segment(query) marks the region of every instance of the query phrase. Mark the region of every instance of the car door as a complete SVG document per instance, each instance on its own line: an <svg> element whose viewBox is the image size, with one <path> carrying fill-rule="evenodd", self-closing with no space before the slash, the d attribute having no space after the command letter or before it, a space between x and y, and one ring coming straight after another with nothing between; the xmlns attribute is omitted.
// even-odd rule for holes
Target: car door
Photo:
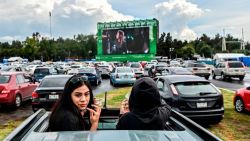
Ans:
<svg viewBox="0 0 250 141"><path fill-rule="evenodd" d="M18 87L19 92L24 100L26 98L28 97L28 90L29 92L27 84L26 85L25 80L23 74L17 74L16 77L16 79Z"/></svg>

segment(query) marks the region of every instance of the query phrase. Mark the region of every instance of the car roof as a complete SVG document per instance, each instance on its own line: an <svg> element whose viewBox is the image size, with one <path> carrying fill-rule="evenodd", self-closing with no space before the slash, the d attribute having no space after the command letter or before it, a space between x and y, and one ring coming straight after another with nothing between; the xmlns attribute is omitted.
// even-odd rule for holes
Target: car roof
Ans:
<svg viewBox="0 0 250 141"><path fill-rule="evenodd" d="M25 72L19 72L21 71L17 72L0 72L0 75L10 75L21 74L25 74Z"/></svg>
<svg viewBox="0 0 250 141"><path fill-rule="evenodd" d="M72 77L74 75L47 75L43 78L59 78L68 77Z"/></svg>
<svg viewBox="0 0 250 141"><path fill-rule="evenodd" d="M198 81L203 82L201 81L206 82L210 82L201 77L194 75L168 75L166 76L160 76L157 78L162 78L169 81L170 83L174 83L185 82Z"/></svg>

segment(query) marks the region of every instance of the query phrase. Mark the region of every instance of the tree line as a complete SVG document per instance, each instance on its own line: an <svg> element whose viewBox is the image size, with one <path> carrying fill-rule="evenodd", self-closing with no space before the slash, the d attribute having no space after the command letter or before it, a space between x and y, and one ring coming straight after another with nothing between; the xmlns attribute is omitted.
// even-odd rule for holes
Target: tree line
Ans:
<svg viewBox="0 0 250 141"><path fill-rule="evenodd" d="M18 56L29 59L29 61L35 60L50 61L57 61L61 60L63 61L68 58L75 59L89 59L94 58L97 53L97 40L95 35L86 35L80 34L76 35L72 38L65 38L60 37L57 39L50 39L41 37L39 33L35 31L31 37L26 37L25 41L21 41L15 40L10 43L8 42L0 42L0 56L1 60L4 58L10 58L8 57ZM221 53L222 37L218 34L212 38L204 34L200 37L192 41L184 41L173 38L170 33L164 33L164 31L158 39L157 48L157 56L167 56L170 58L184 58L188 59L192 58L196 54L205 57L212 57L216 53ZM250 52L250 44L247 42L245 45L245 50L240 50L240 43L233 43L227 44L227 51L223 52L238 53L243 53L249 56ZM227 41L241 41L229 34L225 37Z"/></svg>

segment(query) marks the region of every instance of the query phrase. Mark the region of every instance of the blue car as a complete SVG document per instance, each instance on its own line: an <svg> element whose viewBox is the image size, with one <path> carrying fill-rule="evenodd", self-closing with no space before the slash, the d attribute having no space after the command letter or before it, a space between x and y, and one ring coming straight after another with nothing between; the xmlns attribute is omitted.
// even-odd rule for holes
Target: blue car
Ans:
<svg viewBox="0 0 250 141"><path fill-rule="evenodd" d="M89 77L88 78L88 80L92 85L96 85L96 86L100 84L102 82L101 73L94 67L83 67L78 70L78 75L85 76Z"/></svg>
<svg viewBox="0 0 250 141"><path fill-rule="evenodd" d="M111 85L116 86L122 84L134 84L134 83L136 80L136 76L132 68L128 67L117 67L115 68L114 68L110 75L110 81Z"/></svg>

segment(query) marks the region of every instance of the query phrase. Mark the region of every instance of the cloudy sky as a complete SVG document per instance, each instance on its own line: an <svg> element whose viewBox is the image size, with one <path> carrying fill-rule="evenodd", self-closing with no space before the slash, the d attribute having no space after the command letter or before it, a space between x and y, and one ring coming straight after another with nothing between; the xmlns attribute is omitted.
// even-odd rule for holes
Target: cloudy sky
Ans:
<svg viewBox="0 0 250 141"><path fill-rule="evenodd" d="M176 38L181 39L191 40L201 36L204 33L212 37L218 33L222 35L224 27L226 34L230 34L237 38L241 38L242 28L244 29L244 35L245 41L250 41L250 0L0 0L0 42L16 40L25 40L26 36L31 36L33 32L38 32L43 36L50 36L50 28L49 11L52 11L51 20L52 37L56 38L61 37L73 38L73 35L80 34L95 34L96 32L97 22L101 22L142 19L150 19L155 18L159 20L160 27L159 32L172 33L170 34Z"/></svg>

